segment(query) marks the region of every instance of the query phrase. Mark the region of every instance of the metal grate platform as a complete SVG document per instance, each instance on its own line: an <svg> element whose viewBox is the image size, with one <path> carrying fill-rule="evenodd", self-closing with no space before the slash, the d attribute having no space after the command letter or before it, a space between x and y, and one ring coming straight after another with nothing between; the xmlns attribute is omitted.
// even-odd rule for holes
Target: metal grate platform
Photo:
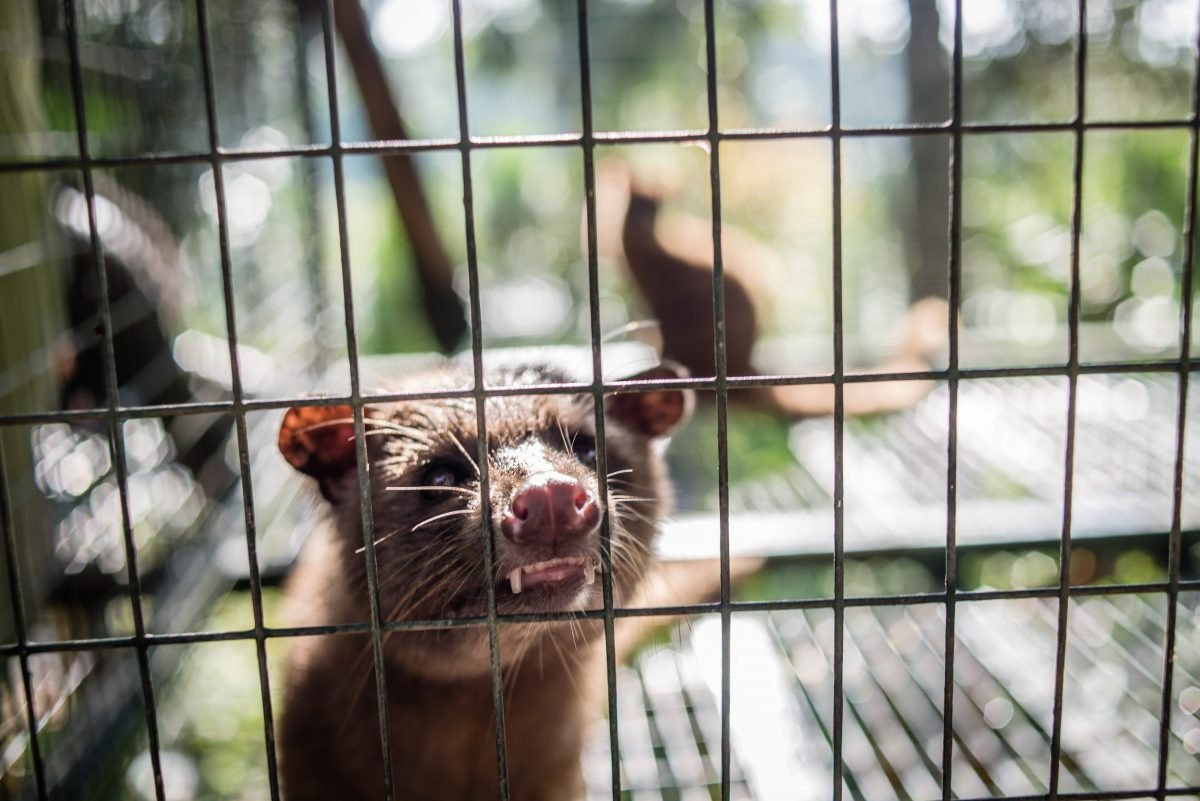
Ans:
<svg viewBox="0 0 1200 801"><path fill-rule="evenodd" d="M1056 600L960 601L957 614L954 793L962 798L1044 794L1048 780L1056 640ZM929 602L901 606L881 605L846 609L844 793L855 800L940 798L945 607ZM822 608L733 615L731 788L735 798L828 798L832 780L833 610ZM1065 680L1061 790L1090 792L1155 787L1166 594L1094 596L1072 600ZM1060 379L1022 377L960 383L958 535L961 547L1056 542L1060 535L1062 449L1066 402ZM677 631L671 646L652 648L620 673L617 693L623 794L630 799L692 799L720 797L720 622L697 616ZM1174 375L1142 374L1081 376L1073 539L1134 536L1158 543L1171 522L1170 463L1156 454L1171 452L1177 396ZM901 556L915 549L945 547L945 389L939 387L908 412L874 420L849 420L846 429L846 550ZM764 482L740 480L730 486L732 552L829 558L832 547L832 429L830 420L806 420L789 428L793 464ZM185 518L175 514L157 533L172 542L146 588L157 600L150 630L176 632L200 629L209 604L245 570L241 493L236 489ZM46 747L51 787L78 787L107 744L93 733L119 730L137 696L137 673L112 669L112 651L35 655L43 721L70 711L70 721ZM267 575L282 575L311 519L272 445L274 419L261 415L250 428L262 562ZM1200 594L1184 592L1181 601L1168 784L1200 785L1200 633ZM714 513L672 520L659 549L668 557L717 556ZM594 796L611 798L607 724L600 722L585 765ZM42 476L62 473L64 448L53 448L52 435L84 435L54 423L40 429ZM1184 474L1184 534L1200 522L1200 474L1193 455ZM92 542L95 564L121 546L118 525ZM171 466L166 445L146 448L148 476ZM157 683L171 675L170 649L159 649L151 667ZM62 519L93 507L63 497ZM153 418L143 424L152 444L167 437ZM70 634L39 628L38 637L51 640ZM1200 427L1200 411L1192 405L1188 423ZM13 747L7 760L22 760L24 747ZM75 635L103 636L109 631L92 628ZM134 470L130 493L142 491Z"/></svg>
<svg viewBox="0 0 1200 801"><path fill-rule="evenodd" d="M958 608L955 666L953 792L959 798L1041 795L1047 793L1055 668L1056 602L1036 599L968 602ZM833 778L833 613L823 609L734 615L731 630L731 753L733 799L813 799L830 797ZM941 604L846 610L843 797L867 801L941 798L944 617ZM1072 600L1064 690L1060 792L1097 793L1156 786L1165 595L1125 595ZM677 630L671 645L650 648L618 676L622 797L638 800L694 801L720 797L720 621L716 616L699 617ZM1167 787L1195 787L1200 778L1200 593L1181 595ZM611 798L608 726L598 722L584 761L590 799Z"/></svg>
<svg viewBox="0 0 1200 801"><path fill-rule="evenodd" d="M1068 402L1065 378L1009 377L959 383L956 534L959 546L1007 546L1024 543L1057 543L1062 533L1063 476ZM1145 373L1084 375L1079 378L1071 534L1073 540L1164 534L1170 530L1173 498L1173 450L1177 422L1178 380L1173 374ZM939 385L910 411L872 420L847 420L844 442L845 486L845 546L847 552L892 552L899 548L942 549L946 540L947 387ZM731 552L736 555L818 555L832 552L835 435L831 419L809 419L792 425L788 441L795 460L788 468L754 481L733 479L729 490ZM658 552L669 558L716 558L715 491L706 496L704 486L683 486L681 506L711 508L712 512L676 515L664 529ZM1200 454L1188 448L1180 515L1184 532L1200 528ZM1200 407L1189 404L1187 430L1200 430Z"/></svg>

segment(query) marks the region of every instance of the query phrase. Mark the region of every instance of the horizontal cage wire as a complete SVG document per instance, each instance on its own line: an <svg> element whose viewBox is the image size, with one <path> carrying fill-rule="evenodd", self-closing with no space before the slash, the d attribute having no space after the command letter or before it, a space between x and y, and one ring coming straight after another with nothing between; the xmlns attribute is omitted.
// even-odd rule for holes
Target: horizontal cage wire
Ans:
<svg viewBox="0 0 1200 801"><path fill-rule="evenodd" d="M27 202L48 204L75 247L75 281L90 294L72 339L97 365L85 403L0 407L0 509L9 615L1 617L0 798L285 798L280 766L285 650L308 638L359 638L366 654L356 667L376 719L357 719L383 758L374 797L403 800L412 789L391 757L405 736L389 712L403 695L392 668L391 635L482 631L487 663L497 799L521 798L510 782L523 719L512 709L502 643L523 624L599 627L603 699L584 731L581 764L587 799L1160 799L1200 794L1200 538L1200 470L1186 438L1200 423L1189 389L1200 362L1192 357L1200 82L1200 5L1142 0L1137 20L1187 19L1188 112L1159 119L1093 119L1089 86L1098 2L1061 3L1072 45L1068 120L969 120L966 84L978 66L962 0L923 4L940 9L949 105L939 121L851 125L847 32L862 28L848 0L794 4L821 16L828 123L729 126L723 24L732 2L675 3L699 33L703 119L674 129L607 128L597 121L603 87L596 47L614 3L577 0L555 38L578 62L578 120L567 133L482 133L475 110L496 102L469 86L483 15L507 4L451 0L444 7L453 136L354 138L345 52L334 0L263 0L240 12L223 0L160 3L161 40L193 34L197 137L127 154L108 147L105 111L89 93L106 81L137 80L136 62L106 75L96 20L142 10L143 3L28 2L57 41L58 101L73 143L58 153L0 158L0 178L59 180L50 203L32 188ZM600 597L592 609L503 612L499 584L483 581L483 613L397 618L382 598L392 574L370 478L372 409L391 402L465 403L474 419L475 454L494 450L495 400L571 396L589 400L598 497L619 492L607 400L686 391L703 399L666 456L681 510L660 522L656 551L664 564L710 563L708 602L626 606L613 573L623 548L611 508L599 517ZM712 325L711 371L688 377L624 375L613 366L647 351L608 342L601 156L651 145L689 145L703 153L711 284L688 332ZM970 363L960 318L970 237L966 149L990 136L1068 139L1062 358ZM736 206L728 190L736 148L818 142L828 163L829 356L802 369L742 371L736 356ZM457 286L470 345L455 358L470 385L373 390L375 377L421 370L426 357L383 355L374 344L376 282L364 290L355 232L377 221L355 194L362 159L453 159L463 245ZM852 266L852 147L892 139L945 142L944 362L860 371L851 330L864 290ZM1088 154L1100 135L1178 133L1187 155L1170 169L1184 177L1173 350L1091 359L1086 344ZM491 287L488 157L523 153L578 161L579 341L544 351L576 367L565 380L495 386L489 370L528 351L493 344ZM275 454L281 410L348 407L368 619L292 626L278 590L315 523L313 508ZM131 380L129 360L160 310L116 271L133 240L145 258L181 263L136 205L121 202L118 175L203 174L212 273L200 303L214 333L182 332ZM241 77L264 84L293 72L302 143L230 137L223 91L225 47L268 11L295 19L287 69ZM283 252L300 266L254 265L242 240L243 191L277 164L301 170L297 218L310 239ZM739 398L784 389L829 389L829 413L748 429ZM501 565L493 504L496 463L478 459L479 558L485 577ZM0 400L55 372L49 345L4 360ZM931 387L903 410L859 416L856 393L904 383ZM195 710L229 689L254 719L250 738ZM206 760L227 765L262 758L250 788L199 773ZM282 345L270 384L259 382L267 357L250 343L266 328ZM743 476L756 436L774 442L770 472ZM641 625L647 643L623 650L620 630ZM186 755L188 736L202 745L227 740L221 753ZM923 0L906 0L914 43ZM742 560L766 558L757 575L740 576ZM0 280L17 262L0 251ZM548 14L551 3L511 3Z"/></svg>

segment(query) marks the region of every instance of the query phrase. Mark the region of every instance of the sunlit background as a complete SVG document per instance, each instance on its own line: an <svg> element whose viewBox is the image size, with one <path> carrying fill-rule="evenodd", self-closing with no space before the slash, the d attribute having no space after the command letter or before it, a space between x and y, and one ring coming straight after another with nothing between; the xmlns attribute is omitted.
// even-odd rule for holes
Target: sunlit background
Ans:
<svg viewBox="0 0 1200 801"><path fill-rule="evenodd" d="M0 438L15 560L0 577L0 645L132 635L125 529L136 546L146 630L169 633L252 629L241 462L236 444L227 315L236 316L240 390L249 400L350 392L346 316L351 310L368 391L411 363L396 355L442 351L428 319L409 240L383 170L350 58L334 31L348 253L341 253L335 163L325 151L333 132L321 4L312 0L207 0L217 145L251 155L222 160L224 243L194 0L77 0L82 108L76 109L64 7L56 0L14 0L0 14ZM1199 0L1088 0L1082 99L1085 133L1078 243L1073 234L1078 12L1072 0L966 0L962 18L961 368L996 368L957 385L957 585L962 591L1057 588L1064 517L1069 382L1064 371L1007 377L1006 368L1063 367L1070 357L1069 299L1074 248L1078 245L1080 363L1125 365L1079 377L1071 486L1071 584L1092 587L1166 582L1175 497L1182 317L1187 199L1200 13ZM718 146L726 262L743 267L759 315L753 367L767 375L822 374L833 370L835 280L832 55L837 44L840 126L862 130L840 139L842 310L847 372L945 369L949 319L934 317L932 346L912 351L913 302L948 293L951 134L886 129L948 121L955 4L949 0L839 0L836 44L826 0L715 0L716 103L721 130L791 132L772 139L731 136ZM484 347L578 346L583 381L591 378L584 158L574 141L505 147L520 138L574 134L583 129L577 4L550 0L463 0L462 26L469 134L488 141L470 153L474 219L465 218L451 3L362 0L370 35L411 139L424 142L415 160L459 298L469 296L467 231L475 238ZM899 411L850 419L844 440L845 595L871 597L944 591L950 387L925 381ZM1042 794L1049 786L1057 599L976 600L957 609L953 793L967 797ZM1070 601L1061 791L1108 791L1156 788L1167 594L1094 591ZM803 611L735 615L731 720L735 798L828 798L832 779L834 613L819 604ZM941 602L847 610L845 785L847 798L939 798L946 606ZM738 592L741 599L823 599L834 595L835 426L828 415L794 419L740 403L733 391L729 422L731 549L775 558ZM164 773L173 801L268 798L261 690L252 640L150 647ZM153 799L137 653L125 647L32 654L28 661L40 749L52 798ZM623 784L628 798L719 798L720 628L701 616L662 636L619 676ZM595 131L704 133L709 121L703 0L588 0L591 114ZM621 255L622 175L662 195L661 227L681 246L709 241L712 215L711 153L698 143L601 143L595 148L600 331L616 331L651 314ZM247 412L248 467L268 626L283 625L280 583L311 525L313 505L274 451L278 412ZM717 415L705 396L668 453L679 496L661 545L667 558L714 557L718 546ZM213 402L206 413L140 414L121 423L128 500L125 509L104 420L48 420L53 411L109 407L78 124L81 109L93 168L97 238L107 257L121 406ZM1180 595L1166 775L1168 788L1200 785L1200 596L1190 583ZM0 798L37 798L21 661L9 646L0 678ZM1193 379L1180 502L1181 578L1197 579L1200 478ZM606 725L592 736L586 775L596 797L611 797ZM267 641L272 694L279 709L288 640ZM343 298L343 254L354 296Z"/></svg>

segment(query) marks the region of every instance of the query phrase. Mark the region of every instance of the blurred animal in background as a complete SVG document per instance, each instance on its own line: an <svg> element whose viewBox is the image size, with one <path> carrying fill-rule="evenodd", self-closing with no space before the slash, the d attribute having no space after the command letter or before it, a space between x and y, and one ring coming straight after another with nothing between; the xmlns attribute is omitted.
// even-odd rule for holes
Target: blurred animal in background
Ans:
<svg viewBox="0 0 1200 801"><path fill-rule="evenodd" d="M688 367L693 375L714 375L715 334L712 319L713 297L713 230L703 220L678 213L662 220L660 213L664 199L662 195L632 179L627 182L628 198L620 237L625 261L642 297L661 326L664 354ZM759 334L758 311L751 292L756 257L769 257L764 248L747 235L727 225L722 231L726 357L728 375L752 375L751 352Z"/></svg>
<svg viewBox="0 0 1200 801"><path fill-rule="evenodd" d="M173 337L181 329L180 312L189 281L188 263L167 223L138 195L98 173L94 178L97 235L102 251L112 323L112 352L121 405L164 405L228 399L227 389L182 369L173 356ZM61 183L54 195L51 209L67 243L65 292L70 328L55 346L54 367L62 384L61 403L67 409L103 408L108 404L106 347L100 308L100 293L93 263L86 194L81 187ZM212 496L225 489L233 475L212 457L223 445L232 423L227 416L215 414L164 416L163 422L175 442L178 459L198 477Z"/></svg>
<svg viewBox="0 0 1200 801"><path fill-rule="evenodd" d="M678 361L699 377L715 375L715 328L713 322L713 226L705 220L677 211L661 213L670 198L667 192L642 182L625 165L606 163L599 172L604 198L598 213L611 218L599 221L602 250L617 250L646 305L661 328L663 357ZM780 274L777 257L762 242L725 221L720 232L723 270L726 372L730 377L760 375L753 363L753 350L762 332L762 307L770 300L772 278ZM910 308L900 349L874 370L884 372L920 372L930 370L933 356L945 346L947 303L938 297L919 299ZM816 416L834 414L835 392L831 383L752 388L731 393L730 397L788 416ZM844 385L844 410L847 415L864 415L905 409L923 398L933 384L928 380L850 383ZM619 237L612 235L616 215L620 215Z"/></svg>

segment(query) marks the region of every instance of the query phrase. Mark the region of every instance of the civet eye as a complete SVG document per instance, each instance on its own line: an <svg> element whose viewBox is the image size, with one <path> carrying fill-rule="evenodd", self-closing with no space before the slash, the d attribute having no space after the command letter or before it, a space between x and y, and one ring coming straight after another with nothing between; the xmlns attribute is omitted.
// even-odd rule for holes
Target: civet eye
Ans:
<svg viewBox="0 0 1200 801"><path fill-rule="evenodd" d="M462 486L465 482L467 475L466 471L458 465L450 462L435 462L427 467L420 478L420 486L430 488L421 492L422 499L430 502L443 500L453 493L444 490Z"/></svg>
<svg viewBox="0 0 1200 801"><path fill-rule="evenodd" d="M595 440L592 436L584 434L578 434L574 439L572 443L572 452L582 463L589 467L595 467L597 457Z"/></svg>

